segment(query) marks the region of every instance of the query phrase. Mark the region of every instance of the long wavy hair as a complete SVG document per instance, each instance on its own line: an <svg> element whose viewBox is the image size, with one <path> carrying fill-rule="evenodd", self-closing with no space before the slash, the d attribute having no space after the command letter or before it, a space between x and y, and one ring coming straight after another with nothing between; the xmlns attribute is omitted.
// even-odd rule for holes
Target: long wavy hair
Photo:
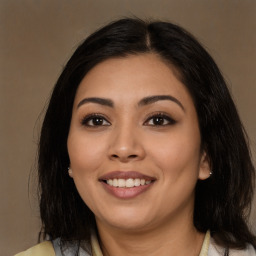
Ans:
<svg viewBox="0 0 256 256"><path fill-rule="evenodd" d="M114 57L122 57L152 52L159 55L162 60L174 66L179 73L178 78L188 89L193 99L199 120L202 148L207 152L213 173L210 179L197 182L194 212L194 224L198 231L204 232L210 230L217 243L232 248L244 248L248 242L256 246L255 236L250 232L247 222L252 200L255 174L255 170L252 163L246 134L226 84L217 66L212 58L193 36L177 25L166 22L150 22L137 19L121 19L105 26L88 37L76 50L66 65L53 90L52 94L42 127L39 148L38 166L39 180L40 209L42 224L41 233L45 239L46 234L52 239L60 237L62 241L89 241L91 229L95 227L94 215L80 197L72 179L68 176L69 156L67 150L67 140L71 119L73 103L78 86L88 71L101 62Z"/></svg>

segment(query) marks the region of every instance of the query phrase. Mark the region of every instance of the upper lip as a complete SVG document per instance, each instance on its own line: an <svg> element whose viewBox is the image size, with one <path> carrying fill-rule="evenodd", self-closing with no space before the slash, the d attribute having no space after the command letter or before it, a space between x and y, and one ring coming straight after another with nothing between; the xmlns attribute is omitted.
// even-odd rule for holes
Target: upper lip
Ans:
<svg viewBox="0 0 256 256"><path fill-rule="evenodd" d="M114 171L103 175L98 179L101 180L118 179L130 179L128 178L136 179L136 178L138 179L153 180L157 179L151 176L145 175L139 172L133 171Z"/></svg>

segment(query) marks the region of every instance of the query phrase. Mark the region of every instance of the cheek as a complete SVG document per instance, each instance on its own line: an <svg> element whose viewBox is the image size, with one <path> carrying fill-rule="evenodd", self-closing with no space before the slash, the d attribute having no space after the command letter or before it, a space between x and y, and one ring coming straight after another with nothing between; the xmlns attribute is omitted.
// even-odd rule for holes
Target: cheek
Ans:
<svg viewBox="0 0 256 256"><path fill-rule="evenodd" d="M95 199L93 195L97 195L97 170L100 166L103 159L103 147L101 144L89 139L90 137L83 134L73 133L71 132L69 135L67 144L70 161L70 166L73 172L73 179L76 187L82 199L90 209L94 210L94 203Z"/></svg>
<svg viewBox="0 0 256 256"><path fill-rule="evenodd" d="M151 147L150 156L154 164L159 171L160 175L159 183L160 181L161 190L165 192L156 199L160 205L164 205L164 210L169 211L172 209L178 208L187 204L191 206L188 202L192 202L192 198L194 195L194 191L198 178L199 170L200 146L200 142L198 139L194 140L195 136L191 141L191 137L179 137L171 137L162 141L158 140L154 142L155 147ZM169 205L165 203L169 201Z"/></svg>
<svg viewBox="0 0 256 256"><path fill-rule="evenodd" d="M148 145L148 150L150 157L159 168L161 169L164 176L168 176L168 180L172 180L174 182L184 173L189 176L196 176L199 170L200 148L200 137L197 133L193 134L189 133L183 133L180 135L178 134L172 135L154 140Z"/></svg>
<svg viewBox="0 0 256 256"><path fill-rule="evenodd" d="M71 133L68 138L68 150L70 161L70 163L74 173L76 174L80 173L81 175L90 172L94 171L100 164L103 159L105 150L106 150L102 144L98 141L94 139L90 139L90 136L81 135L77 134L73 134Z"/></svg>

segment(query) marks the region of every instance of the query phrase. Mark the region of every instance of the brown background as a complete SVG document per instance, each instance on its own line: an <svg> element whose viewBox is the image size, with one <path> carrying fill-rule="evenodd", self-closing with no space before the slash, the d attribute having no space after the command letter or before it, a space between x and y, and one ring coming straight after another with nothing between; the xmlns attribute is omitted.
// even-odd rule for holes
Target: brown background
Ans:
<svg viewBox="0 0 256 256"><path fill-rule="evenodd" d="M256 60L256 0L250 0L83 0L0 0L0 128L0 158L1 162L0 171L0 256L12 255L36 243L39 229L38 208L36 202L35 174L33 174L39 128L42 118L38 118L49 96L52 87L61 71L63 65L76 47L78 42L97 28L112 20L125 16L135 15L142 18L153 17L175 22L181 25L193 33L206 47L216 60L229 84L242 119L252 141L253 156L255 160L256 128L255 102L256 90L256 74L255 70ZM253 227L256 231L255 209L251 217ZM31 176L30 187L28 181Z"/></svg>

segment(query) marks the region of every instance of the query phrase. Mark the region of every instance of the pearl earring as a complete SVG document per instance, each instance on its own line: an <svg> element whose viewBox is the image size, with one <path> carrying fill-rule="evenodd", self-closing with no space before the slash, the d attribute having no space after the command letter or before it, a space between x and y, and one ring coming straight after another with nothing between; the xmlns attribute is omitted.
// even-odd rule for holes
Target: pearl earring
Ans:
<svg viewBox="0 0 256 256"><path fill-rule="evenodd" d="M72 176L72 170L69 166L68 168L68 173L71 178Z"/></svg>

